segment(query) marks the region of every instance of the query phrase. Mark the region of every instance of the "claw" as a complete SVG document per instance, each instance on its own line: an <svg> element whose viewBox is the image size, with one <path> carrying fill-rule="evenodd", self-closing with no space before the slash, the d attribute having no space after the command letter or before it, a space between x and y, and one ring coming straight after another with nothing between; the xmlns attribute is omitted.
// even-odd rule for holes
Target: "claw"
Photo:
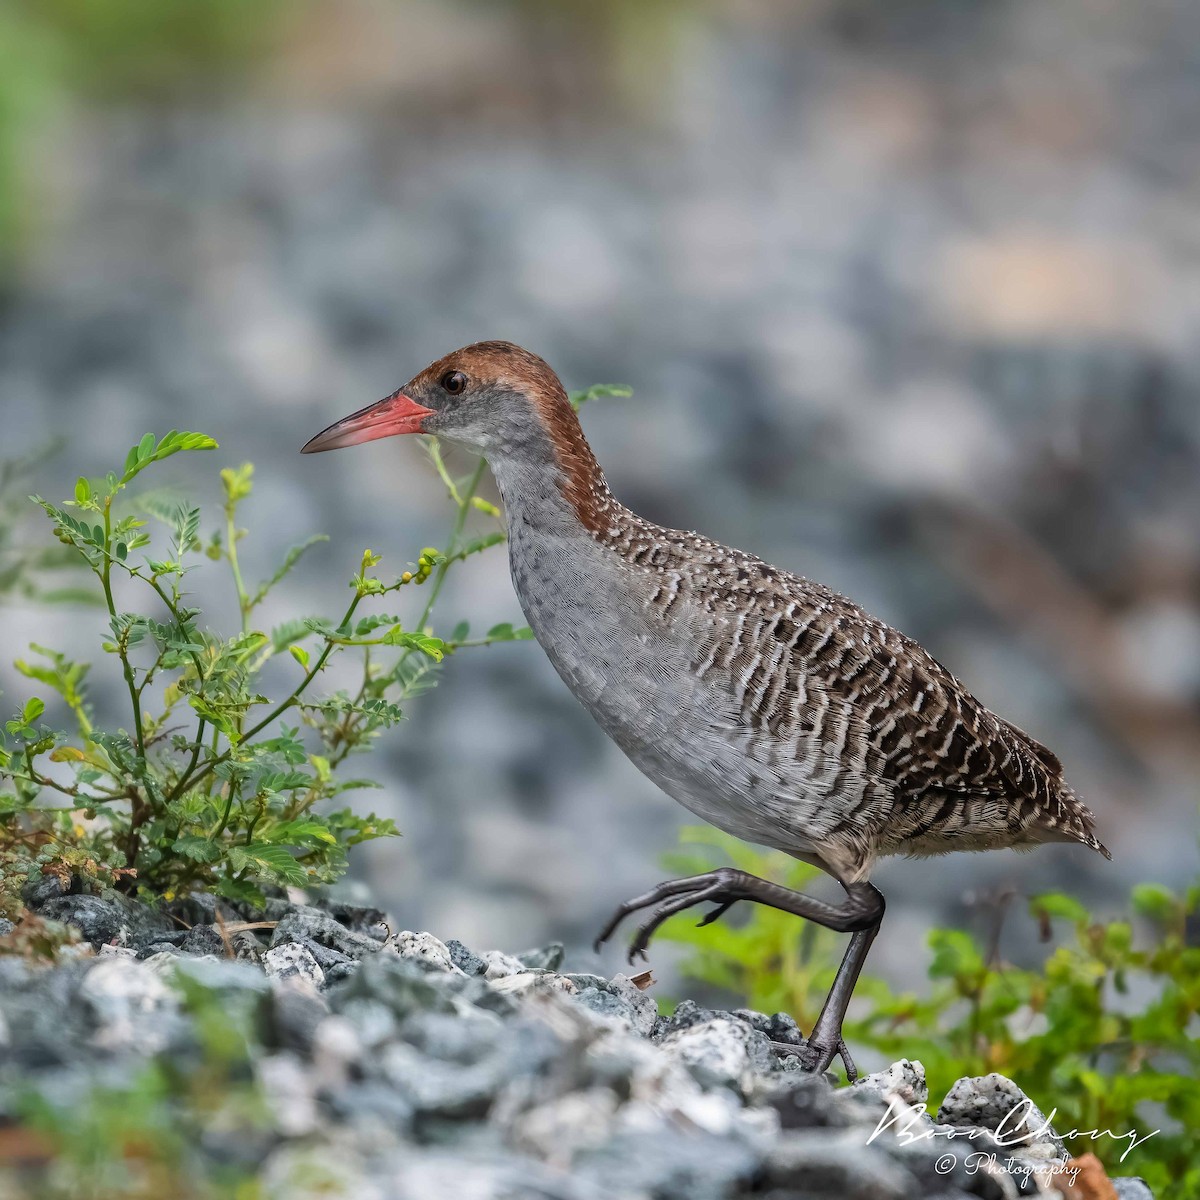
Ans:
<svg viewBox="0 0 1200 1200"><path fill-rule="evenodd" d="M628 954L628 961L633 964L636 956L648 962L647 947L656 930L670 916L703 901L712 901L718 906L698 923L704 925L711 923L742 897L736 893L729 899L730 888L726 870L722 869L704 875L661 883L650 891L621 904L593 943L593 948L597 953L625 918L638 910L656 906L649 920L637 931Z"/></svg>
<svg viewBox="0 0 1200 1200"><path fill-rule="evenodd" d="M820 1074L827 1070L835 1058L841 1057L846 1070L848 1082L854 1082L858 1077L858 1071L844 1039L839 1037L837 1044L831 1051L810 1041L797 1045L772 1041L771 1046L777 1053L796 1057L801 1060L802 1068L807 1073Z"/></svg>
<svg viewBox="0 0 1200 1200"><path fill-rule="evenodd" d="M723 902L703 916L701 920L697 923L697 928L706 926L714 922L722 916L736 901L732 901Z"/></svg>

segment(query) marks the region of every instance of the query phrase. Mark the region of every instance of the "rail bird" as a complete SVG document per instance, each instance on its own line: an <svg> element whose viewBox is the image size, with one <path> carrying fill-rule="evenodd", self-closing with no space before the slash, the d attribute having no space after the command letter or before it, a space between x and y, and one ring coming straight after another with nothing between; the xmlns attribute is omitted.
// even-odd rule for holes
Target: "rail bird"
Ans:
<svg viewBox="0 0 1200 1200"><path fill-rule="evenodd" d="M830 589L696 533L663 528L634 514L612 495L557 374L541 359L514 344L496 341L470 345L436 361L394 394L333 424L302 448L308 454L399 434L428 433L484 455L493 473L504 505L512 581L533 634L568 687L640 771L691 812L730 834L785 852L830 874L845 892L842 903L827 902L728 867L665 882L621 905L597 940L599 946L630 913L650 911L631 942L630 959L642 954L664 919L696 904L711 903L707 924L740 900L765 904L852 935L828 997L799 1055L806 1070L824 1071L839 1054L855 1075L842 1035L844 1012L884 913L884 897L868 880L878 858L1076 841L1110 858L1095 833L1093 816L1065 781L1061 761L1038 741L989 710L921 646Z"/></svg>

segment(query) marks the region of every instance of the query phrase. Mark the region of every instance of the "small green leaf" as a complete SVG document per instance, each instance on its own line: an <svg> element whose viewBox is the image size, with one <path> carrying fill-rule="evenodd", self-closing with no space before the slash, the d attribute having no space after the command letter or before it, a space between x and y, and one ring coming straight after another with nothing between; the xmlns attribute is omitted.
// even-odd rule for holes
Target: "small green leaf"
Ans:
<svg viewBox="0 0 1200 1200"><path fill-rule="evenodd" d="M309 663L310 656L308 651L300 645L292 644L288 648L291 655L302 667L307 670Z"/></svg>
<svg viewBox="0 0 1200 1200"><path fill-rule="evenodd" d="M1031 898L1030 907L1035 916L1042 914L1049 917L1065 919L1078 923L1087 921L1089 916L1085 907L1078 901L1071 897L1058 893L1045 893Z"/></svg>
<svg viewBox="0 0 1200 1200"><path fill-rule="evenodd" d="M149 458L155 448L156 440L153 433L146 433L142 438L136 448L137 460L141 462Z"/></svg>
<svg viewBox="0 0 1200 1200"><path fill-rule="evenodd" d="M80 504L84 504L91 499L91 488L88 480L84 477L80 477L76 483L74 493L76 502Z"/></svg>
<svg viewBox="0 0 1200 1200"><path fill-rule="evenodd" d="M265 843L252 843L246 847L233 847L229 853L229 863L236 872L247 868L254 874L269 881L300 885L308 881L308 874L302 864L298 863L285 846Z"/></svg>
<svg viewBox="0 0 1200 1200"><path fill-rule="evenodd" d="M597 384L587 389L570 393L568 399L577 412L586 402L605 397L628 397L633 394L632 389L624 385L604 384Z"/></svg>
<svg viewBox="0 0 1200 1200"><path fill-rule="evenodd" d="M175 852L196 862L203 863L212 863L221 859L222 853L220 845L206 837L197 835L189 835L173 840L172 847Z"/></svg>
<svg viewBox="0 0 1200 1200"><path fill-rule="evenodd" d="M1136 912L1160 922L1168 921L1180 913L1182 905L1179 898L1168 888L1162 885L1153 883L1145 883L1134 886L1131 895L1132 905Z"/></svg>
<svg viewBox="0 0 1200 1200"><path fill-rule="evenodd" d="M32 697L26 703L23 709L22 716L22 720L26 725L30 725L42 715L45 709L45 704L40 698Z"/></svg>

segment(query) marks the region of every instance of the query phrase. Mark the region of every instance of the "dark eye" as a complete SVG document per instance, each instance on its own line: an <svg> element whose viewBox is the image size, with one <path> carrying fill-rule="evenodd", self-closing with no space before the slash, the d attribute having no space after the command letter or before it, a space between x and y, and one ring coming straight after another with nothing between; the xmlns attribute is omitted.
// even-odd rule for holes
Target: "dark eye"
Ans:
<svg viewBox="0 0 1200 1200"><path fill-rule="evenodd" d="M464 391L468 381L466 375L460 371L450 371L441 379L441 385L445 391L453 395L461 394Z"/></svg>

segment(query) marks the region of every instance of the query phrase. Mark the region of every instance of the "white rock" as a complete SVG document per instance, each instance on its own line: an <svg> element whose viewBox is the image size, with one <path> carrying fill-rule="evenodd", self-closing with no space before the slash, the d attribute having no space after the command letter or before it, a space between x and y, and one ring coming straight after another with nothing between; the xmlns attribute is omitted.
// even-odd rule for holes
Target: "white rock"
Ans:
<svg viewBox="0 0 1200 1200"><path fill-rule="evenodd" d="M618 1103L617 1095L609 1087L593 1087L561 1096L520 1113L512 1122L508 1134L514 1148L532 1154L553 1166L566 1170L576 1152L603 1145L611 1136Z"/></svg>
<svg viewBox="0 0 1200 1200"><path fill-rule="evenodd" d="M169 1036L168 1022L164 1018L176 1011L178 1003L175 995L157 973L140 962L121 956L107 956L98 960L85 975L80 986L80 995L93 1012L98 1027L92 1039L96 1045L112 1050L129 1048L151 1053L164 1048Z"/></svg>
<svg viewBox="0 0 1200 1200"><path fill-rule="evenodd" d="M137 959L137 950L131 947L121 946L109 943L101 945L98 954L98 958L112 958Z"/></svg>
<svg viewBox="0 0 1200 1200"><path fill-rule="evenodd" d="M321 1122L315 1095L313 1076L296 1055L289 1052L265 1056L257 1065L257 1073L266 1101L272 1112L277 1127L286 1137L302 1137L317 1132Z"/></svg>
<svg viewBox="0 0 1200 1200"><path fill-rule="evenodd" d="M875 1090L886 1100L893 1095L904 1105L925 1104L928 1100L928 1089L923 1063L902 1058L883 1071L873 1073L859 1079L852 1087L856 1090Z"/></svg>
<svg viewBox="0 0 1200 1200"><path fill-rule="evenodd" d="M634 1012L631 1024L634 1031L644 1036L649 1036L653 1029L659 1013L656 1000L648 991L640 988L626 975L618 974L612 977L610 983L633 1008Z"/></svg>
<svg viewBox="0 0 1200 1200"><path fill-rule="evenodd" d="M731 1018L720 1017L669 1034L660 1044L663 1050L683 1063L702 1083L740 1085L753 1067L747 1037L752 1031L745 1023Z"/></svg>
<svg viewBox="0 0 1200 1200"><path fill-rule="evenodd" d="M306 947L297 943L283 943L267 950L263 955L262 964L267 977L283 981L295 981L310 985L316 990L324 985L324 973L314 957Z"/></svg>
<svg viewBox="0 0 1200 1200"><path fill-rule="evenodd" d="M328 1089L342 1086L349 1077L350 1070L363 1059L363 1043L357 1028L349 1019L338 1015L331 1015L320 1021L315 1031L312 1043L313 1068L318 1087Z"/></svg>
<svg viewBox="0 0 1200 1200"><path fill-rule="evenodd" d="M552 973L525 972L517 974L507 975L490 983L494 990L511 994L520 994L536 992L560 992L570 995L578 991L577 984L563 976Z"/></svg>
<svg viewBox="0 0 1200 1200"><path fill-rule="evenodd" d="M1067 1157L1063 1142L1039 1108L1015 1083L998 1072L984 1076L960 1078L951 1088L937 1114L937 1120L957 1126L977 1126L996 1134L998 1139L1016 1155L1038 1161L1044 1161Z"/></svg>
<svg viewBox="0 0 1200 1200"><path fill-rule="evenodd" d="M464 974L453 962L447 946L431 933L401 930L386 944L385 949L407 959L417 960L440 971L456 974Z"/></svg>
<svg viewBox="0 0 1200 1200"><path fill-rule="evenodd" d="M493 980L527 972L526 965L514 956L506 954L500 951L488 951L479 955L487 965L485 976L488 980Z"/></svg>

